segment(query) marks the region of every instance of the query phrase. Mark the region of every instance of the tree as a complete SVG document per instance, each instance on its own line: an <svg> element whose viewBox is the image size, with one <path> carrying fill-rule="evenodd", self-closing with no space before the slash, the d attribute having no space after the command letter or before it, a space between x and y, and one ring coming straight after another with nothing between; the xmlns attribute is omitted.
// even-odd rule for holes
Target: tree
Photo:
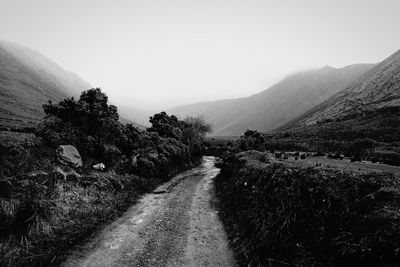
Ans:
<svg viewBox="0 0 400 267"><path fill-rule="evenodd" d="M252 150L265 151L265 140L262 134L262 133L259 132L255 130L250 130L248 129L236 142L235 146L237 150L243 151Z"/></svg>
<svg viewBox="0 0 400 267"><path fill-rule="evenodd" d="M82 92L82 93L78 102L78 113L80 117L81 122L81 126L86 133L92 135L100 135L98 134L105 135L103 134L112 135L114 128L117 126L119 117L116 106L111 105L107 105L108 97L103 93L102 93L100 88L97 88L89 90Z"/></svg>
<svg viewBox="0 0 400 267"><path fill-rule="evenodd" d="M118 143L124 133L124 126L118 121L119 117L116 106L108 105L108 97L102 92L100 88L95 88L83 92L77 102L74 98L67 98L57 103L49 102L43 106L45 117L44 121L38 128L37 134L42 137L50 144L54 146L62 144L70 144L78 147L81 154L88 156L93 156L101 160L105 145L114 145Z"/></svg>
<svg viewBox="0 0 400 267"><path fill-rule="evenodd" d="M181 140L182 136L182 122L178 120L176 116L172 115L170 116L165 113L167 112L160 112L150 117L149 121L152 125L151 127L147 129L150 132L155 132L159 134L159 136L169 138L174 138L178 140Z"/></svg>
<svg viewBox="0 0 400 267"><path fill-rule="evenodd" d="M194 152L196 154L201 154L204 143L206 134L212 132L212 125L206 122L203 116L196 117L186 117L183 122L182 135L182 142L189 146L189 150Z"/></svg>
<svg viewBox="0 0 400 267"><path fill-rule="evenodd" d="M204 136L208 133L211 133L212 131L212 126L211 124L206 122L204 117L202 116L193 117L189 116L184 119L185 127L194 129L197 133L203 136Z"/></svg>
<svg viewBox="0 0 400 267"><path fill-rule="evenodd" d="M173 115L169 116L164 112L158 113L150 118L151 127L144 131L139 130L130 124L124 125L118 121L119 115L116 107L108 104L108 97L97 88L82 92L78 101L68 98L58 103L50 103L44 105L45 119L38 129L37 134L42 137L51 145L55 147L62 144L68 144L76 146L84 158L105 163L108 167L123 162L130 162L128 159L135 155L140 151L141 159L150 161L161 168L170 160L176 160L177 164L192 160L194 155L200 156L202 149L205 134L211 130L211 126L205 122L203 118L194 118L190 117L182 121Z"/></svg>

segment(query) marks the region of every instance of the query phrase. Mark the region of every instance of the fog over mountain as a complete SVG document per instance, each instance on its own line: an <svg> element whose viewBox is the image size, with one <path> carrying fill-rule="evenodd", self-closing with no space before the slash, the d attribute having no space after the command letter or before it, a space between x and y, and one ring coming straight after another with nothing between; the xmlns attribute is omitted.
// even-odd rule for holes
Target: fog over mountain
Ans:
<svg viewBox="0 0 400 267"><path fill-rule="evenodd" d="M262 131L269 131L285 124L339 92L360 76L372 68L374 64L357 64L337 69L327 66L320 69L302 72L291 75L264 91L245 98L223 100L211 102L204 102L178 107L168 111L181 117L202 115L214 125L214 135L240 135L247 129L254 129Z"/></svg>
<svg viewBox="0 0 400 267"><path fill-rule="evenodd" d="M87 0L83 1L52 0L22 1L3 0L1 5L0 28L0 38L21 44L42 53L65 68L78 74L95 87L101 87L113 102L118 105L152 110L166 109L198 102L247 97L266 89L290 74L309 69L315 69L327 65L338 68L357 63L376 63L397 49L400 42L400 37L395 26L399 24L400 0L375 1L371 0L329 0L325 1L309 0L288 2L276 0L261 1L257 0L239 1L224 0L184 1L178 0L166 1L158 0L150 1L120 0L117 5L114 1Z"/></svg>
<svg viewBox="0 0 400 267"><path fill-rule="evenodd" d="M400 50L399 50L375 66L348 86L342 91L335 95L305 114L301 116L291 123L293 125L297 124L304 125L311 125L323 120L331 120L338 119L345 116L361 114L367 110L372 110L392 106L400 106Z"/></svg>
<svg viewBox="0 0 400 267"><path fill-rule="evenodd" d="M79 96L81 91L90 89L91 85L76 74L65 70L56 63L37 52L28 48L12 43L0 41L0 115L2 125L10 125L15 126L18 122L22 126L36 123L43 118L43 114L42 105L49 100L58 101L69 96Z"/></svg>
<svg viewBox="0 0 400 267"><path fill-rule="evenodd" d="M0 0L0 267L73 266L179 266L374 266L379 267L400 266L400 33L400 0L304 0L300 1L264 0L154 0L150 1L128 0Z"/></svg>
<svg viewBox="0 0 400 267"><path fill-rule="evenodd" d="M371 64L355 64L340 68L335 68L328 66L318 69L299 72L286 77L269 88L261 92L248 97L196 103L177 107L166 111L182 118L189 116L204 116L206 120L213 124L214 130L213 135L222 136L240 135L247 129L254 129L266 132L288 125L294 125L300 122L306 125L328 118L333 118L363 109L397 104L399 100L398 90L399 82L399 51L377 65ZM65 70L57 64L43 55L31 49L12 43L0 41L0 64L1 122L3 126L13 126L17 125L26 126L37 124L43 116L42 105L49 100L57 101L70 96L79 96L80 92L91 88L90 84L75 74ZM118 105L121 117L138 124L148 126L149 117L162 109L144 110L126 105Z"/></svg>
<svg viewBox="0 0 400 267"><path fill-rule="evenodd" d="M160 111L161 110L146 110L130 106L120 105L118 105L118 111L121 117L123 117L128 120L130 121L146 127L150 126L149 120L150 116L151 116Z"/></svg>

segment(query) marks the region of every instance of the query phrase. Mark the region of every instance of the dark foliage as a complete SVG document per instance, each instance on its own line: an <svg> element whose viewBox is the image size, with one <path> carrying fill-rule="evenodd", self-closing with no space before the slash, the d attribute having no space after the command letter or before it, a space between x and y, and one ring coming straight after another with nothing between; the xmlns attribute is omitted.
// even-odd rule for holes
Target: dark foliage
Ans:
<svg viewBox="0 0 400 267"><path fill-rule="evenodd" d="M0 146L0 266L46 266L60 262L64 256L65 251L80 242L103 224L119 215L128 207L133 204L140 195L152 189L175 174L198 163L203 150L204 134L210 130L210 126L201 118L188 118L182 121L163 112L151 117L152 127L147 131L142 131L130 124L124 125L119 122L119 116L116 107L107 103L108 97L98 88L83 92L78 101L69 98L55 104L51 102L43 106L46 117L36 131L37 136L30 144ZM57 161L55 147L66 144L75 146L83 157L84 167L76 170L64 166ZM97 172L92 169L92 165L100 162L105 163L108 172Z"/></svg>
<svg viewBox="0 0 400 267"><path fill-rule="evenodd" d="M152 125L148 130L150 132L156 132L162 137L180 139L182 138L182 132L183 122L179 121L174 115L168 116L165 112L161 112L151 117L149 121Z"/></svg>
<svg viewBox="0 0 400 267"><path fill-rule="evenodd" d="M142 153L157 153L169 157L176 157L185 161L195 160L199 157L202 147L205 133L210 131L209 125L199 118L188 118L182 122L174 116L170 116L163 112L156 114L149 119L152 125L147 131L141 131L130 124L124 125L118 121L119 117L116 106L107 104L107 96L98 88L83 92L78 102L72 98L66 99L57 104L50 102L43 107L46 115L44 122L39 126L37 134L44 139L46 143L54 147L64 144L70 144L77 147L87 163L102 162L109 166L113 166L124 158L128 160L133 156L139 154L142 163L146 161L147 167L152 166L149 162L149 158ZM171 144L170 138L176 140L175 144ZM157 172L155 168L148 174ZM167 147L170 145L177 145L173 148ZM155 165L162 165L159 161ZM179 155L172 155L179 152Z"/></svg>
<svg viewBox="0 0 400 267"><path fill-rule="evenodd" d="M43 123L39 125L37 133L40 136L50 145L54 147L64 144L70 144L76 146L83 156L87 158L92 158L99 161L111 160L107 154L109 146L115 145L117 149L125 127L118 121L119 117L115 106L107 104L108 99L106 95L102 93L100 89L97 88L86 91L82 93L79 100L75 102L74 98L68 98L54 105L51 101L43 106L45 114L45 119ZM106 164L112 164L113 159Z"/></svg>
<svg viewBox="0 0 400 267"><path fill-rule="evenodd" d="M238 151L255 150L264 151L265 149L264 145L265 141L264 137L263 136L260 132L253 130L247 130L239 139L235 140L234 144L234 148Z"/></svg>
<svg viewBox="0 0 400 267"><path fill-rule="evenodd" d="M226 157L223 162L221 173L217 178L216 184L219 197L220 213L229 235L231 243L242 266L396 266L400 261L398 250L400 243L400 227L399 214L400 194L399 189L400 183L396 177L391 174L381 173L353 173L330 169L298 167L275 161L267 154L254 151L248 151Z"/></svg>

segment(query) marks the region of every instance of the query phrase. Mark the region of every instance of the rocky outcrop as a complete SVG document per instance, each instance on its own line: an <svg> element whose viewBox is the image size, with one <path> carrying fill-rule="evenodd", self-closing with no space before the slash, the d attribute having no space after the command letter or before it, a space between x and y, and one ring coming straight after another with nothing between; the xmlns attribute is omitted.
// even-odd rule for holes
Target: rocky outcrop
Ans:
<svg viewBox="0 0 400 267"><path fill-rule="evenodd" d="M62 163L69 166L75 167L81 167L83 166L81 157L78 151L75 146L69 145L60 145L57 149L58 156L58 160Z"/></svg>

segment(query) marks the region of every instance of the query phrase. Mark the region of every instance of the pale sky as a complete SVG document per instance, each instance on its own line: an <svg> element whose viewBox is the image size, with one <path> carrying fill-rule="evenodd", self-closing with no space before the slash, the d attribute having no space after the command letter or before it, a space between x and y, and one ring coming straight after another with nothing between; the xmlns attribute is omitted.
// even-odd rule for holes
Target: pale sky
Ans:
<svg viewBox="0 0 400 267"><path fill-rule="evenodd" d="M296 71L328 65L338 67L356 63L377 63L400 48L400 0L276 0L272 1L242 0L141 0L0 0L0 39L17 43L39 51L65 68L76 73L96 87L101 87L114 103L150 109L163 108L200 101L247 96L265 89L285 76Z"/></svg>

